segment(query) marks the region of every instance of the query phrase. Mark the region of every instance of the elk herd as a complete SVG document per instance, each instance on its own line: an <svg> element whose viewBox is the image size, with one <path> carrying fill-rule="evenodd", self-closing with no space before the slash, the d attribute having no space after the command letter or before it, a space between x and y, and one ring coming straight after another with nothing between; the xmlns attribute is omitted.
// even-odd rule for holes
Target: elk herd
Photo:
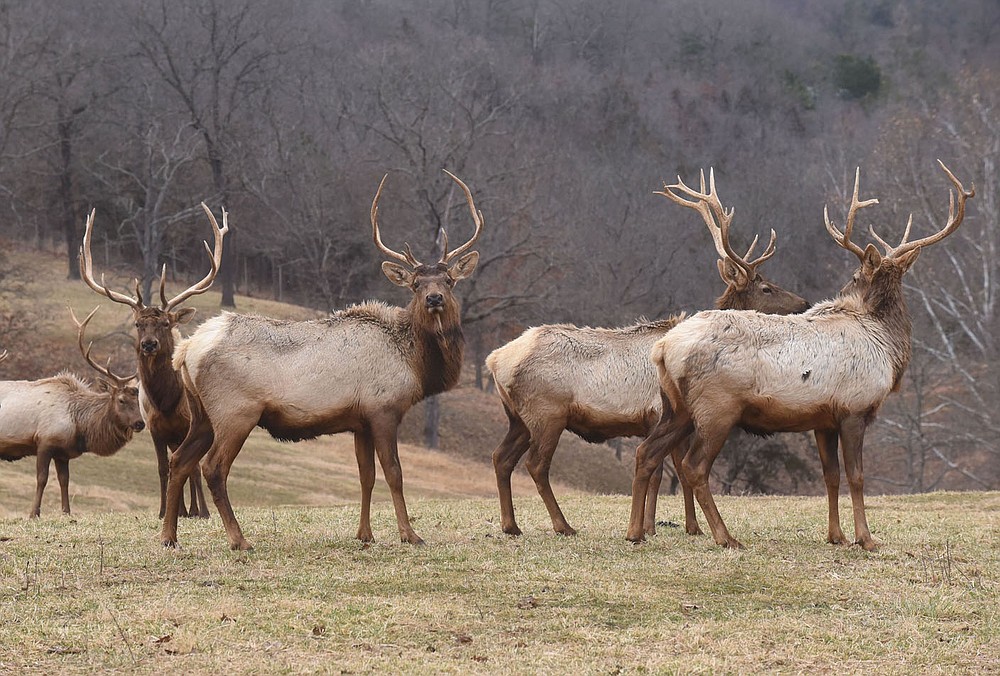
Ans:
<svg viewBox="0 0 1000 676"><path fill-rule="evenodd" d="M575 535L553 494L549 472L561 434L566 429L593 443L623 436L645 437L637 448L626 538L636 543L655 533L655 509L666 458L669 454L683 493L686 533L701 534L694 505L697 499L715 542L725 547L743 546L729 533L710 491L711 467L734 427L759 435L813 430L828 496L828 543L847 544L838 515L841 452L853 506L854 542L869 551L876 548L865 515L862 459L865 433L888 395L897 389L910 360L911 322L903 294L903 277L923 249L951 235L962 223L967 199L975 196L939 161L952 186L947 222L935 234L910 241L912 217L895 247L869 228L873 243L862 246L852 239L857 214L878 199L860 200L860 170L842 229L824 212L825 228L837 246L855 255L860 265L835 298L813 305L763 277L759 268L775 254L775 231L761 255L754 258L757 236L743 256L730 243L734 210L721 204L712 170L696 191L681 180L656 192L676 204L697 211L713 240L724 290L711 309L613 329L557 324L532 327L485 359L509 425L493 456L503 533L518 536L510 477L522 456L557 534ZM80 258L81 278L95 293L130 308L135 329L136 372L123 378L93 359L84 334L97 309L80 322L70 310L83 360L98 374L94 385L68 372L40 380L0 382L0 459L36 456L36 491L30 514L38 518L50 462L55 463L63 511L69 513L69 460L85 454L112 455L146 427L155 447L160 484L161 543L175 548L179 516L209 516L201 479L207 484L233 550L250 550L229 499L227 483L231 467L255 426L281 440L294 441L351 431L362 488L358 540L372 541L370 510L377 457L389 488L401 541L422 544L408 517L397 446L398 428L405 413L419 401L455 387L460 377L464 348L460 303L453 287L475 271L484 219L464 181L446 171L464 195L474 227L472 237L452 251L442 229L440 260L422 264L405 243L400 252L383 244L377 209L387 176L379 183L369 212L374 245L385 258L381 269L389 281L413 293L405 308L369 301L306 322L224 312L207 320L184 339L177 328L190 322L195 311L181 304L210 288L220 268L229 215L222 210L222 227L204 203L215 245L205 244L211 268L204 278L168 300L165 265L160 275L159 304L146 305L136 281L133 294L122 293L95 279L91 250L95 213L88 215Z"/></svg>

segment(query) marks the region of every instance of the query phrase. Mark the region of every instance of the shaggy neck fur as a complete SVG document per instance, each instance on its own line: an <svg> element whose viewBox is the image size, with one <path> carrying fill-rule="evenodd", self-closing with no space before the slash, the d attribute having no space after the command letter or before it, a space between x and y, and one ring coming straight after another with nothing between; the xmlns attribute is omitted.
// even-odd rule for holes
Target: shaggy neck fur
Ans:
<svg viewBox="0 0 1000 676"><path fill-rule="evenodd" d="M121 449L134 435L131 427L118 423L113 416L112 394L89 391L80 393L70 402L70 411L77 428L77 450L81 452L90 452L100 456L109 456Z"/></svg>
<svg viewBox="0 0 1000 676"><path fill-rule="evenodd" d="M173 345L168 345L153 355L145 355L141 349L137 349L139 379L150 403L160 412L169 415L175 411L182 399L183 391L180 379L172 367L170 355L173 351Z"/></svg>
<svg viewBox="0 0 1000 676"><path fill-rule="evenodd" d="M871 317L884 327L884 338L886 347L892 356L894 368L894 392L897 388L911 358L911 337L912 329L911 318L902 291L902 272L894 267L883 264L873 277L871 285L864 295L865 306Z"/></svg>
<svg viewBox="0 0 1000 676"><path fill-rule="evenodd" d="M422 385L421 399L449 390L457 383L460 375L464 350L464 336L461 325L460 310L457 301L448 303L441 313L430 313L424 308L422 299L415 297L402 314L403 322L411 327L413 338L413 351L411 355L411 364Z"/></svg>

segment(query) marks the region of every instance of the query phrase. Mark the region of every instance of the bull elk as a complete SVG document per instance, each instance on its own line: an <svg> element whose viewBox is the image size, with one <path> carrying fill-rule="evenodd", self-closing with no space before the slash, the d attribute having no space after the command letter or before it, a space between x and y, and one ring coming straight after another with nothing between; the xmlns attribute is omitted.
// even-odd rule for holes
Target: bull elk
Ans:
<svg viewBox="0 0 1000 676"><path fill-rule="evenodd" d="M54 462L61 491L62 512L69 514L69 461L87 452L99 456L110 456L120 450L144 424L139 411L138 390L128 384L135 376L121 377L94 361L90 354L92 345L84 348L84 336L87 325L96 312L96 307L82 323L71 313L78 330L79 347L87 363L101 375L95 388L74 375L65 373L41 380L0 382L0 459L11 461L32 455L36 456L36 492L30 515L33 519L39 517L43 492L47 483L50 463Z"/></svg>
<svg viewBox="0 0 1000 676"><path fill-rule="evenodd" d="M526 466L548 511L555 533L575 535L558 505L549 481L549 470L561 433L567 429L594 444L614 437L647 435L660 417L661 406L655 370L648 359L652 346L683 319L683 314L664 319L615 329L583 327L565 324L534 327L490 354L486 361L510 424L506 436L492 453L501 507L501 528L506 534L522 534L516 522L511 493L511 475L520 458L527 452ZM774 254L775 232L762 256L750 261L757 238L743 257L730 246L730 227L734 211L723 206L716 192L714 174L711 170L708 193L702 171L700 191L693 190L679 180L658 193L683 206L694 209L701 215L717 247L719 272L727 288L716 301L716 308L751 309L780 314L801 312L809 306L804 299L775 285L760 274L759 266ZM662 462L648 488L646 532L655 531L655 509L662 469ZM685 501L686 527L689 533L699 533L692 494L679 470Z"/></svg>
<svg viewBox="0 0 1000 676"><path fill-rule="evenodd" d="M162 267L159 285L160 306L147 306L142 297L138 279L134 281L135 297L109 289L102 276L100 285L94 278L91 245L95 212L91 212L87 219L84 238L80 253L81 277L95 292L131 309L137 336L135 344L138 362L139 394L141 410L154 443L160 483L160 518L164 517L168 467L168 449L177 449L188 431L190 419L180 377L170 365L175 343L180 337L177 327L190 321L196 312L194 308L177 308L191 296L206 292L213 283L221 263L224 236L228 231L228 213L223 209L223 225L220 229L211 210L203 202L202 206L211 223L214 237L214 249L204 243L211 262L211 269L205 277L168 301L165 293L166 265ZM184 515L209 517L199 469L194 467L190 480L190 510L179 508Z"/></svg>
<svg viewBox="0 0 1000 676"><path fill-rule="evenodd" d="M176 348L173 364L181 372L194 415L188 436L171 458L166 511L161 534L163 546L177 546L177 512L183 480L203 456L202 468L233 549L250 549L232 510L227 488L229 469L253 428L260 425L278 439L293 441L342 432L353 432L361 486L361 512L357 539L371 542L370 505L375 476L376 452L392 496L401 541L416 544L423 543L410 524L404 499L397 447L397 428L405 412L422 399L452 388L459 379L464 347L459 302L452 290L456 283L472 274L480 258L477 251L468 252L483 230L483 214L476 209L470 189L458 178L446 172L463 190L476 228L472 238L452 252L444 235L441 260L427 266L416 259L406 244L401 254L383 245L378 222L378 202L388 174L382 180L372 202L370 215L374 244L390 260L382 263L382 271L392 283L411 290L413 297L405 309L373 301L349 307L322 320L291 322L257 316L226 313L208 320Z"/></svg>
<svg viewBox="0 0 1000 676"><path fill-rule="evenodd" d="M815 430L829 490L840 487L828 478L840 475L836 451L839 439L851 495L856 542L869 552L877 547L867 525L863 491L863 445L865 432L890 392L896 391L911 357L911 321L902 290L902 279L923 248L944 239L958 228L964 217L966 200L974 195L939 161L958 194L950 191L949 217L944 227L932 235L910 242L911 215L899 245L891 246L870 228L871 236L885 249L882 254L873 243L863 249L850 240L858 210L877 203L877 199L859 200L860 170L856 174L854 192L842 233L823 211L826 228L838 245L858 256L860 267L835 299L818 304L802 315L789 317L766 316L751 312L699 312L655 344L650 356L656 367L662 392L674 414L660 421L637 451L628 540L642 540L646 488L659 461L693 430L695 440L684 457L681 468L696 495L718 545L741 548L725 526L709 489L709 471L734 425L758 433ZM829 533L831 541L841 529L831 506Z"/></svg>

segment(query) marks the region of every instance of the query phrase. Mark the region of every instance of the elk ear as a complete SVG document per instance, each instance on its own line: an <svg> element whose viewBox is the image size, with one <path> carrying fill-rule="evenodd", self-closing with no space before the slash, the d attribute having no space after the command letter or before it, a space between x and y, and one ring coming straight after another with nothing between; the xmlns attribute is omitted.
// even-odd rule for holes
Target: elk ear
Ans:
<svg viewBox="0 0 1000 676"><path fill-rule="evenodd" d="M184 324L190 322L196 312L196 308L183 308L175 313L173 319L175 324Z"/></svg>
<svg viewBox="0 0 1000 676"><path fill-rule="evenodd" d="M896 259L897 263L901 265L903 272L907 271L917 259L922 249L919 247L901 255Z"/></svg>
<svg viewBox="0 0 1000 676"><path fill-rule="evenodd" d="M722 280L727 286L733 286L741 289L746 287L748 283L744 271L737 266L732 261L725 259L719 259L717 262L719 273Z"/></svg>
<svg viewBox="0 0 1000 676"><path fill-rule="evenodd" d="M477 266L479 258L479 254L476 250L459 259L459 261L449 270L449 274L454 281L460 280L470 276Z"/></svg>
<svg viewBox="0 0 1000 676"><path fill-rule="evenodd" d="M98 390L103 393L111 392L113 389L113 385L108 381L102 378L95 379L95 384Z"/></svg>
<svg viewBox="0 0 1000 676"><path fill-rule="evenodd" d="M384 274L392 283L402 287L410 287L413 279L413 272L399 265L388 261L384 261L381 266Z"/></svg>
<svg viewBox="0 0 1000 676"><path fill-rule="evenodd" d="M862 259L862 271L869 276L881 265L882 257L878 250L874 244L868 244L864 251Z"/></svg>

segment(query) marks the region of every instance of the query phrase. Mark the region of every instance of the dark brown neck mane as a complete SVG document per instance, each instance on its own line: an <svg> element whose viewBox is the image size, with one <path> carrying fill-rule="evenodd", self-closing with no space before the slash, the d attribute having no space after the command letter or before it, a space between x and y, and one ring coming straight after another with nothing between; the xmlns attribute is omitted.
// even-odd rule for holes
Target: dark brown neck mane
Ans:
<svg viewBox="0 0 1000 676"><path fill-rule="evenodd" d="M898 389L901 379L910 361L912 348L911 344L912 322L902 290L902 271L883 263L883 267L876 272L870 286L864 294L864 301L870 315L885 327L886 347L892 352L895 377L893 391Z"/></svg>
<svg viewBox="0 0 1000 676"><path fill-rule="evenodd" d="M181 382L171 363L172 345L167 349L161 350L154 355L144 355L141 349L137 350L138 366L138 375L147 399L157 411L166 415L171 415L178 407L183 397L183 391Z"/></svg>
<svg viewBox="0 0 1000 676"><path fill-rule="evenodd" d="M78 431L77 446L76 450L80 452L89 452L99 456L109 456L120 450L133 436L133 429L114 420L112 408L112 394L89 391L77 394L70 406L71 412Z"/></svg>
<svg viewBox="0 0 1000 676"><path fill-rule="evenodd" d="M464 336L461 325L460 312L457 302L448 303L448 308L439 314L431 314L417 304L421 302L416 298L404 312L404 321L410 325L413 337L413 353L411 357L411 363L422 384L422 399L449 390L457 384L461 371L464 349Z"/></svg>

